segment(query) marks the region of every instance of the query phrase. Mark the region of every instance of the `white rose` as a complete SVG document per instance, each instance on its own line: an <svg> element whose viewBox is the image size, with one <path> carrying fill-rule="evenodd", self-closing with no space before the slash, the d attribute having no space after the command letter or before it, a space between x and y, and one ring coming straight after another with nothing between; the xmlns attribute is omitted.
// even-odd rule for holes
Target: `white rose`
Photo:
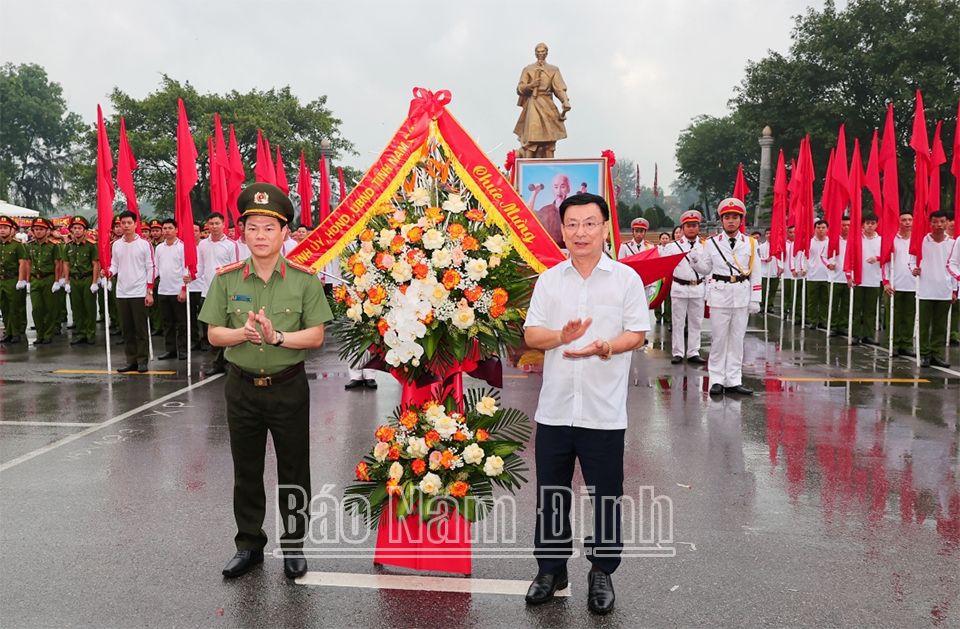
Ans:
<svg viewBox="0 0 960 629"><path fill-rule="evenodd" d="M400 230L400 234L407 240L408 232L417 225L408 223L401 225Z"/></svg>
<svg viewBox="0 0 960 629"><path fill-rule="evenodd" d="M497 456L491 456L486 458L483 469L484 473L489 476L499 476L503 471L503 461L501 457Z"/></svg>
<svg viewBox="0 0 960 629"><path fill-rule="evenodd" d="M445 239L444 233L442 231L435 229L428 229L424 234L422 238L422 242L425 249L438 249L443 246Z"/></svg>
<svg viewBox="0 0 960 629"><path fill-rule="evenodd" d="M479 259L471 259L467 262L466 271L469 278L474 281L479 281L487 276L488 274L486 261Z"/></svg>
<svg viewBox="0 0 960 629"><path fill-rule="evenodd" d="M502 254L506 245L506 242L502 235L497 234L487 238L483 245L489 252L496 254Z"/></svg>
<svg viewBox="0 0 960 629"><path fill-rule="evenodd" d="M380 231L379 236L379 240L378 245L383 249L389 248L392 242L393 238L396 234L393 230L388 228L385 228Z"/></svg>
<svg viewBox="0 0 960 629"><path fill-rule="evenodd" d="M371 273L366 273L359 277L354 280L354 284L357 288L361 290L365 290L375 284L375 281Z"/></svg>
<svg viewBox="0 0 960 629"><path fill-rule="evenodd" d="M440 491L442 484L440 477L433 473L428 472L420 482L419 485L421 491L429 495L435 495Z"/></svg>
<svg viewBox="0 0 960 629"><path fill-rule="evenodd" d="M368 317L372 317L379 316L382 312L383 306L379 304L374 304L368 300L365 300L363 307L363 311Z"/></svg>
<svg viewBox="0 0 960 629"><path fill-rule="evenodd" d="M395 461L389 468L389 478L399 481L402 476L403 476L404 470L403 466L398 462Z"/></svg>
<svg viewBox="0 0 960 629"><path fill-rule="evenodd" d="M464 212L466 210L466 206L459 195L455 194L449 194L447 201L443 202L442 209L450 213L457 214Z"/></svg>
<svg viewBox="0 0 960 629"><path fill-rule="evenodd" d="M452 262L452 258L450 252L445 249L436 249L431 256L431 262L435 268L446 268L450 266Z"/></svg>
<svg viewBox="0 0 960 629"><path fill-rule="evenodd" d="M410 193L409 198L415 207L423 207L429 204L430 196L429 191L422 187L417 187Z"/></svg>
<svg viewBox="0 0 960 629"><path fill-rule="evenodd" d="M443 406L436 405L431 407L425 411L425 417L430 423L435 425L437 421L446 416L446 414Z"/></svg>
<svg viewBox="0 0 960 629"><path fill-rule="evenodd" d="M501 261L501 257L495 255L490 257L488 265L489 268L494 268L500 265Z"/></svg>
<svg viewBox="0 0 960 629"><path fill-rule="evenodd" d="M428 455L430 449L423 438L418 438L410 437L406 450L408 454L417 458L423 458Z"/></svg>
<svg viewBox="0 0 960 629"><path fill-rule="evenodd" d="M390 447L388 443L382 441L378 441L374 448L373 454L375 458L379 463L385 460L389 451Z"/></svg>
<svg viewBox="0 0 960 629"><path fill-rule="evenodd" d="M449 291L441 284L437 284L434 288L429 297L431 304L435 307L439 306L442 303L449 297Z"/></svg>
<svg viewBox="0 0 960 629"><path fill-rule="evenodd" d="M475 443L466 447L463 452L463 459L468 464L478 464L483 461L485 454L482 448Z"/></svg>
<svg viewBox="0 0 960 629"><path fill-rule="evenodd" d="M434 427L443 439L449 439L457 430L457 421L453 418L447 415L441 416L441 418L434 422Z"/></svg>
<svg viewBox="0 0 960 629"><path fill-rule="evenodd" d="M412 266L404 260L398 260L393 266L391 270L391 274L395 281L400 282L400 283L409 281L412 277Z"/></svg>
<svg viewBox="0 0 960 629"><path fill-rule="evenodd" d="M498 409L495 399L490 397L483 397L476 405L476 411L481 414L492 417Z"/></svg>
<svg viewBox="0 0 960 629"><path fill-rule="evenodd" d="M360 303L356 303L349 307L346 312L347 317L356 322L360 322L362 318L363 309Z"/></svg>
<svg viewBox="0 0 960 629"><path fill-rule="evenodd" d="M372 249L368 250L362 250L357 253L358 257L365 263L369 263L374 257L375 253ZM371 245L367 242L363 242L364 245Z"/></svg>
<svg viewBox="0 0 960 629"><path fill-rule="evenodd" d="M455 326L462 330L466 330L473 326L475 319L474 309L467 307L465 308L458 308L454 313L451 320Z"/></svg>

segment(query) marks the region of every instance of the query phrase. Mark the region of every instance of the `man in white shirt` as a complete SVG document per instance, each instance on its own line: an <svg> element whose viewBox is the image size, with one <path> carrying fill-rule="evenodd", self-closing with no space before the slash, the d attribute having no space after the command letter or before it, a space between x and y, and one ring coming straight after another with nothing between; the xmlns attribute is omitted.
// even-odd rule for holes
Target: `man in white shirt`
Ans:
<svg viewBox="0 0 960 629"><path fill-rule="evenodd" d="M695 268L702 255L703 241L698 237L703 216L697 210L688 210L681 215L682 234L680 239L664 246L664 255L674 255L685 252L690 252L675 268L671 288L672 364L680 364L686 356L688 362L701 365L707 362L700 356L701 334L705 307L705 285L707 278Z"/></svg>
<svg viewBox="0 0 960 629"><path fill-rule="evenodd" d="M710 308L712 337L709 363L710 395L738 394L751 396L753 391L742 385L743 344L749 315L759 313L762 287L759 258L755 240L740 233L739 226L745 215L745 206L739 199L729 198L722 201L718 207L723 232L710 238L703 246L704 255L698 268L711 278L707 286L707 304Z"/></svg>
<svg viewBox="0 0 960 629"><path fill-rule="evenodd" d="M151 244L136 234L137 215L128 210L120 213L120 223L123 236L113 243L110 276L114 278L113 288L116 292L118 310L122 323L124 349L128 365L116 370L122 373L136 371L142 373L148 371L149 353L148 309L153 303L152 289L156 274L153 248Z"/></svg>
<svg viewBox="0 0 960 629"><path fill-rule="evenodd" d="M199 275L187 284L190 295L190 307L189 311L191 334L191 349L195 351L205 351L210 349L206 336L206 325L197 318L203 301L202 295L206 293L207 285L203 277ZM201 224L198 220L193 226L195 242L198 248L203 239L201 231Z"/></svg>
<svg viewBox="0 0 960 629"><path fill-rule="evenodd" d="M223 215L214 211L207 220L207 227L210 235L198 244L197 252L198 258L198 277L202 277L205 285L201 294L201 307L218 268L240 261L240 251L238 243L225 235L224 230L225 224ZM209 377L226 371L226 362L223 348L218 347L214 349L213 367L204 374Z"/></svg>
<svg viewBox="0 0 960 629"><path fill-rule="evenodd" d="M864 216L862 220L862 279L859 285L855 285L852 273L847 274L848 283L853 293L853 328L851 332L854 344L860 342L871 345L877 345L875 338L877 310L881 293L882 274L879 262L881 246L881 238L876 232L878 217L872 213ZM860 264L860 261L854 260L852 264Z"/></svg>
<svg viewBox="0 0 960 629"><path fill-rule="evenodd" d="M885 265L883 282L885 293L892 298L893 318L893 346L895 356L915 358L913 333L916 313L916 281L909 266L909 250L913 218L911 212L902 212L899 218L899 230L895 237L891 260Z"/></svg>
<svg viewBox="0 0 960 629"><path fill-rule="evenodd" d="M777 292L779 288L780 278L783 272L783 266L779 258L773 257L770 254L771 247L770 238L771 229L764 230L764 238L762 243L758 247L758 254L761 259L763 275L762 303L761 307L763 312L770 313L774 312L773 305L776 301Z"/></svg>
<svg viewBox="0 0 960 629"><path fill-rule="evenodd" d="M183 242L177 238L177 222L173 219L164 219L161 230L163 240L155 249L157 273L159 283L157 292L165 343L165 353L158 356L159 360L173 359L186 360L187 336L186 286L183 281L185 271L184 248Z"/></svg>
<svg viewBox="0 0 960 629"><path fill-rule="evenodd" d="M783 296L784 300L784 310L781 316L785 321L788 315L794 315L794 302L800 300L800 296L797 289L800 275L794 241L795 233L795 226L792 225L787 227L784 267ZM797 319L798 325L800 320Z"/></svg>
<svg viewBox="0 0 960 629"><path fill-rule="evenodd" d="M827 266L830 272L830 287L832 294L832 300L831 325L830 336L845 336L849 317L849 307L850 291L844 270L844 263L850 227L850 217L844 217L841 221L841 230L837 253L829 259Z"/></svg>
<svg viewBox="0 0 960 629"><path fill-rule="evenodd" d="M944 368L951 367L943 358L944 347L947 341L947 315L952 303L957 300L957 280L947 271L956 241L946 235L947 217L946 212L938 211L930 214L931 233L922 240L922 257L918 266L915 255L910 257L910 266L912 274L920 277L917 295L920 303L919 318L919 345L922 367L934 366Z"/></svg>
<svg viewBox="0 0 960 629"><path fill-rule="evenodd" d="M826 329L828 315L830 270L828 268L827 254L829 245L828 232L828 223L824 220L818 220L815 224L814 235L811 239L807 259L807 263L801 274L806 277L806 319L809 329Z"/></svg>
<svg viewBox="0 0 960 629"><path fill-rule="evenodd" d="M610 575L619 565L622 546L620 500L623 493L624 436L627 425L626 401L632 350L641 347L650 325L641 279L632 269L611 260L601 253L610 213L604 198L591 194L576 194L565 199L559 209L565 244L571 257L543 273L536 283L525 323L525 342L531 347L545 351L543 381L536 414L537 523L534 543L539 572L528 591L525 601L532 605L551 601L556 590L567 587L567 560L572 553L572 533L569 515L573 497L571 485L577 459L594 502L594 536L584 540L585 554L593 565L588 575L588 607L594 613L605 614L613 610L615 596Z"/></svg>

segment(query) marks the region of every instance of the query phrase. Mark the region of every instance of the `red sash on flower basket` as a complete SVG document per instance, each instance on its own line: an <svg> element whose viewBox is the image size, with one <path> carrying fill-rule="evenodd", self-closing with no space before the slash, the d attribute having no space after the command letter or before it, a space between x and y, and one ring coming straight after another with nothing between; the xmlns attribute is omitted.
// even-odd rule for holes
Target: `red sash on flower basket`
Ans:
<svg viewBox="0 0 960 629"><path fill-rule="evenodd" d="M397 519L395 513L396 498L383 511L379 525L374 563L390 565L417 570L471 574L471 548L470 523L455 510L435 516L428 522L424 522L419 513L415 512L401 520Z"/></svg>

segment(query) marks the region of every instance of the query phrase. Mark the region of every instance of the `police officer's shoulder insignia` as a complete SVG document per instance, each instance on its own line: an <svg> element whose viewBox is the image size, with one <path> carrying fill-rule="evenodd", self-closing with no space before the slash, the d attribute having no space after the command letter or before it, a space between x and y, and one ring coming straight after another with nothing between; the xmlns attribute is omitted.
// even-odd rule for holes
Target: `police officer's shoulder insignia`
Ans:
<svg viewBox="0 0 960 629"><path fill-rule="evenodd" d="M215 270L217 275L221 275L225 273L236 270L242 267L246 263L243 261L239 261L234 263L233 263L219 267Z"/></svg>
<svg viewBox="0 0 960 629"><path fill-rule="evenodd" d="M286 262L290 267L311 275L315 275L316 273L313 269L306 265L296 262L292 261L288 259Z"/></svg>

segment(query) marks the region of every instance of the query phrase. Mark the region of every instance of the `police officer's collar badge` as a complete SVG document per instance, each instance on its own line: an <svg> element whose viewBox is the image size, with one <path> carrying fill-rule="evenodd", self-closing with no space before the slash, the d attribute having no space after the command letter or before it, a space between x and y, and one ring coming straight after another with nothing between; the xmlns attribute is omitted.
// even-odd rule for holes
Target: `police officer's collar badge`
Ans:
<svg viewBox="0 0 960 629"><path fill-rule="evenodd" d="M254 196L253 200L256 205L267 205L269 202L269 197L268 193L264 192L256 192Z"/></svg>

